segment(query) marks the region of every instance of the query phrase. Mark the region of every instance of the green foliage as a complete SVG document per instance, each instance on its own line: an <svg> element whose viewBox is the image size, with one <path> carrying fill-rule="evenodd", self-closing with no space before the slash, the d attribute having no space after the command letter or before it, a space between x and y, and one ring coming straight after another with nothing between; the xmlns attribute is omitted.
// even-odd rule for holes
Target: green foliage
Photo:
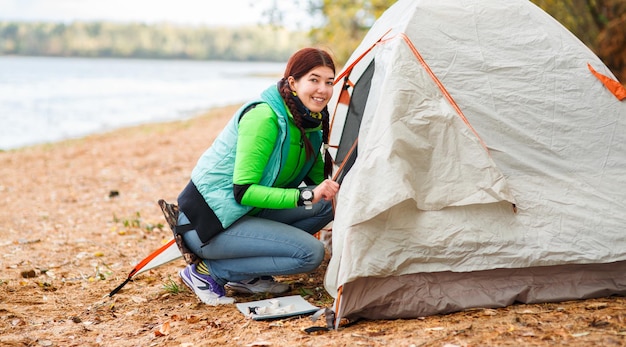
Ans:
<svg viewBox="0 0 626 347"><path fill-rule="evenodd" d="M118 217L114 213L113 218L113 223L120 223L127 229L140 229L142 228L149 232L155 230L155 229L162 230L164 229L164 223L156 223L144 222L141 216L140 212L137 211L133 217L123 219Z"/></svg>
<svg viewBox="0 0 626 347"><path fill-rule="evenodd" d="M142 219L141 218L140 212L136 212L134 217L133 217L126 219L121 219L115 215L113 217L113 221L116 223L121 223L127 228L140 228L141 226Z"/></svg>
<svg viewBox="0 0 626 347"><path fill-rule="evenodd" d="M626 29L626 0L533 0L531 1L546 11L567 28L599 56L620 81L626 81Z"/></svg>
<svg viewBox="0 0 626 347"><path fill-rule="evenodd" d="M309 288L308 288L303 287L299 288L299 294L304 297L306 297L313 296L314 292Z"/></svg>
<svg viewBox="0 0 626 347"><path fill-rule="evenodd" d="M95 273L93 277L94 280L100 280L104 281L105 280L113 274L112 270L105 264L98 264L95 268Z"/></svg>
<svg viewBox="0 0 626 347"><path fill-rule="evenodd" d="M309 5L313 14L320 15L326 19L323 26L318 27L311 30L310 34L314 42L323 42L330 46L339 65L343 65L379 16L390 6L397 1L395 0L321 0L319 1L310 1Z"/></svg>
<svg viewBox="0 0 626 347"><path fill-rule="evenodd" d="M132 217L123 219L116 216L115 214L113 217L113 221L116 223L121 223L126 230L134 229L138 229L142 228L142 224L143 220L139 211L134 213L136 214ZM151 223L145 223L143 228L147 231L152 231L155 227L155 225ZM158 226L163 226L159 222Z"/></svg>
<svg viewBox="0 0 626 347"><path fill-rule="evenodd" d="M158 223L154 224L150 223L146 223L144 227L145 230L147 231L151 231L156 229L163 230L164 228L164 224L162 223Z"/></svg>
<svg viewBox="0 0 626 347"><path fill-rule="evenodd" d="M149 25L136 23L123 24L104 22L75 22L71 24L54 23L6 22L0 22L0 55L63 56L169 59L221 60L238 61L284 61L297 49L310 43L304 34L268 26L255 26L234 28L185 27L168 24Z"/></svg>
<svg viewBox="0 0 626 347"><path fill-rule="evenodd" d="M140 212L136 212L136 216L135 217L131 219L127 219L123 221L123 225L128 228L140 228L141 224L141 217Z"/></svg>
<svg viewBox="0 0 626 347"><path fill-rule="evenodd" d="M626 23L626 0L531 0L567 28L599 56L616 75L620 79L626 79ZM332 48L339 66L344 64L377 18L397 0L308 0L309 11L312 15L324 18L322 24L312 29L310 33L313 40L318 44L322 43ZM611 31L609 36L606 29L617 28Z"/></svg>
<svg viewBox="0 0 626 347"><path fill-rule="evenodd" d="M594 17L597 15L592 12L596 5L596 0L587 0L583 1L577 0L530 0L552 16L572 32L582 41L588 45L592 45L599 33L600 27L600 23L604 20Z"/></svg>
<svg viewBox="0 0 626 347"><path fill-rule="evenodd" d="M168 277L168 280L164 283L162 287L165 292L172 294L178 294L184 291L184 287L180 285L175 281L170 278L172 277Z"/></svg>

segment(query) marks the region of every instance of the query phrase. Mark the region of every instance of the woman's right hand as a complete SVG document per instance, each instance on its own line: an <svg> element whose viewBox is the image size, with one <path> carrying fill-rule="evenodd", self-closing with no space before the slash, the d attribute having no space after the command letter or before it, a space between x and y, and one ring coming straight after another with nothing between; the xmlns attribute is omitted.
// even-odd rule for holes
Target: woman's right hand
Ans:
<svg viewBox="0 0 626 347"><path fill-rule="evenodd" d="M340 187L338 183L330 179L327 179L318 185L313 189L314 197L312 203L316 203L322 200L322 199L327 200L331 200L334 198Z"/></svg>

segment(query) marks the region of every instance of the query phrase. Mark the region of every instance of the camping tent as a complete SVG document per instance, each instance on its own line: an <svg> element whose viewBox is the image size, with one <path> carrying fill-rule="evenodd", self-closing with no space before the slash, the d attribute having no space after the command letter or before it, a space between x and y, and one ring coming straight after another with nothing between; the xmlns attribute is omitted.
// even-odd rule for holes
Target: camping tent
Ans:
<svg viewBox="0 0 626 347"><path fill-rule="evenodd" d="M336 323L343 317L375 319L418 317L479 307L501 307L517 302L531 303L560 301L626 293L626 106L591 71L597 72L608 84L615 83L613 75L595 54L556 21L528 0L399 0L379 18L339 74L331 109L333 116L331 138L342 183L337 199L332 235L332 255L325 279L326 288L335 298Z"/></svg>

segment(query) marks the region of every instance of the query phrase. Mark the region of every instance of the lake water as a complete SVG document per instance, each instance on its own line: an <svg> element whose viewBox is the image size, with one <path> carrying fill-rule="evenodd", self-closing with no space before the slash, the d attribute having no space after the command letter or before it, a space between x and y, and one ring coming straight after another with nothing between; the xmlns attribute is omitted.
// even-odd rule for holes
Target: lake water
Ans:
<svg viewBox="0 0 626 347"><path fill-rule="evenodd" d="M257 97L261 91L278 80L282 74L285 63L264 63L166 60L88 59L77 58L15 57L0 56L0 150L7 150L34 144L52 142L133 125L155 122L186 119L200 114L210 108L241 103Z"/></svg>

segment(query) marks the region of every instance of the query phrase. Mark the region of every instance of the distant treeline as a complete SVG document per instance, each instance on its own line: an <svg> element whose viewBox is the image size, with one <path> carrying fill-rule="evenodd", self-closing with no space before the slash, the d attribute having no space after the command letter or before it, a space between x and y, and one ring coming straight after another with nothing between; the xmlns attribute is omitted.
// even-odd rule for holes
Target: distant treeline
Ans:
<svg viewBox="0 0 626 347"><path fill-rule="evenodd" d="M165 23L161 24L148 24L99 22L47 23L19 22L0 22L0 55L50 56L77 57L104 57L166 59L224 60L233 61L286 61L292 52L309 43L307 33L290 32L285 29L268 26L257 26L230 28L177 26Z"/></svg>

